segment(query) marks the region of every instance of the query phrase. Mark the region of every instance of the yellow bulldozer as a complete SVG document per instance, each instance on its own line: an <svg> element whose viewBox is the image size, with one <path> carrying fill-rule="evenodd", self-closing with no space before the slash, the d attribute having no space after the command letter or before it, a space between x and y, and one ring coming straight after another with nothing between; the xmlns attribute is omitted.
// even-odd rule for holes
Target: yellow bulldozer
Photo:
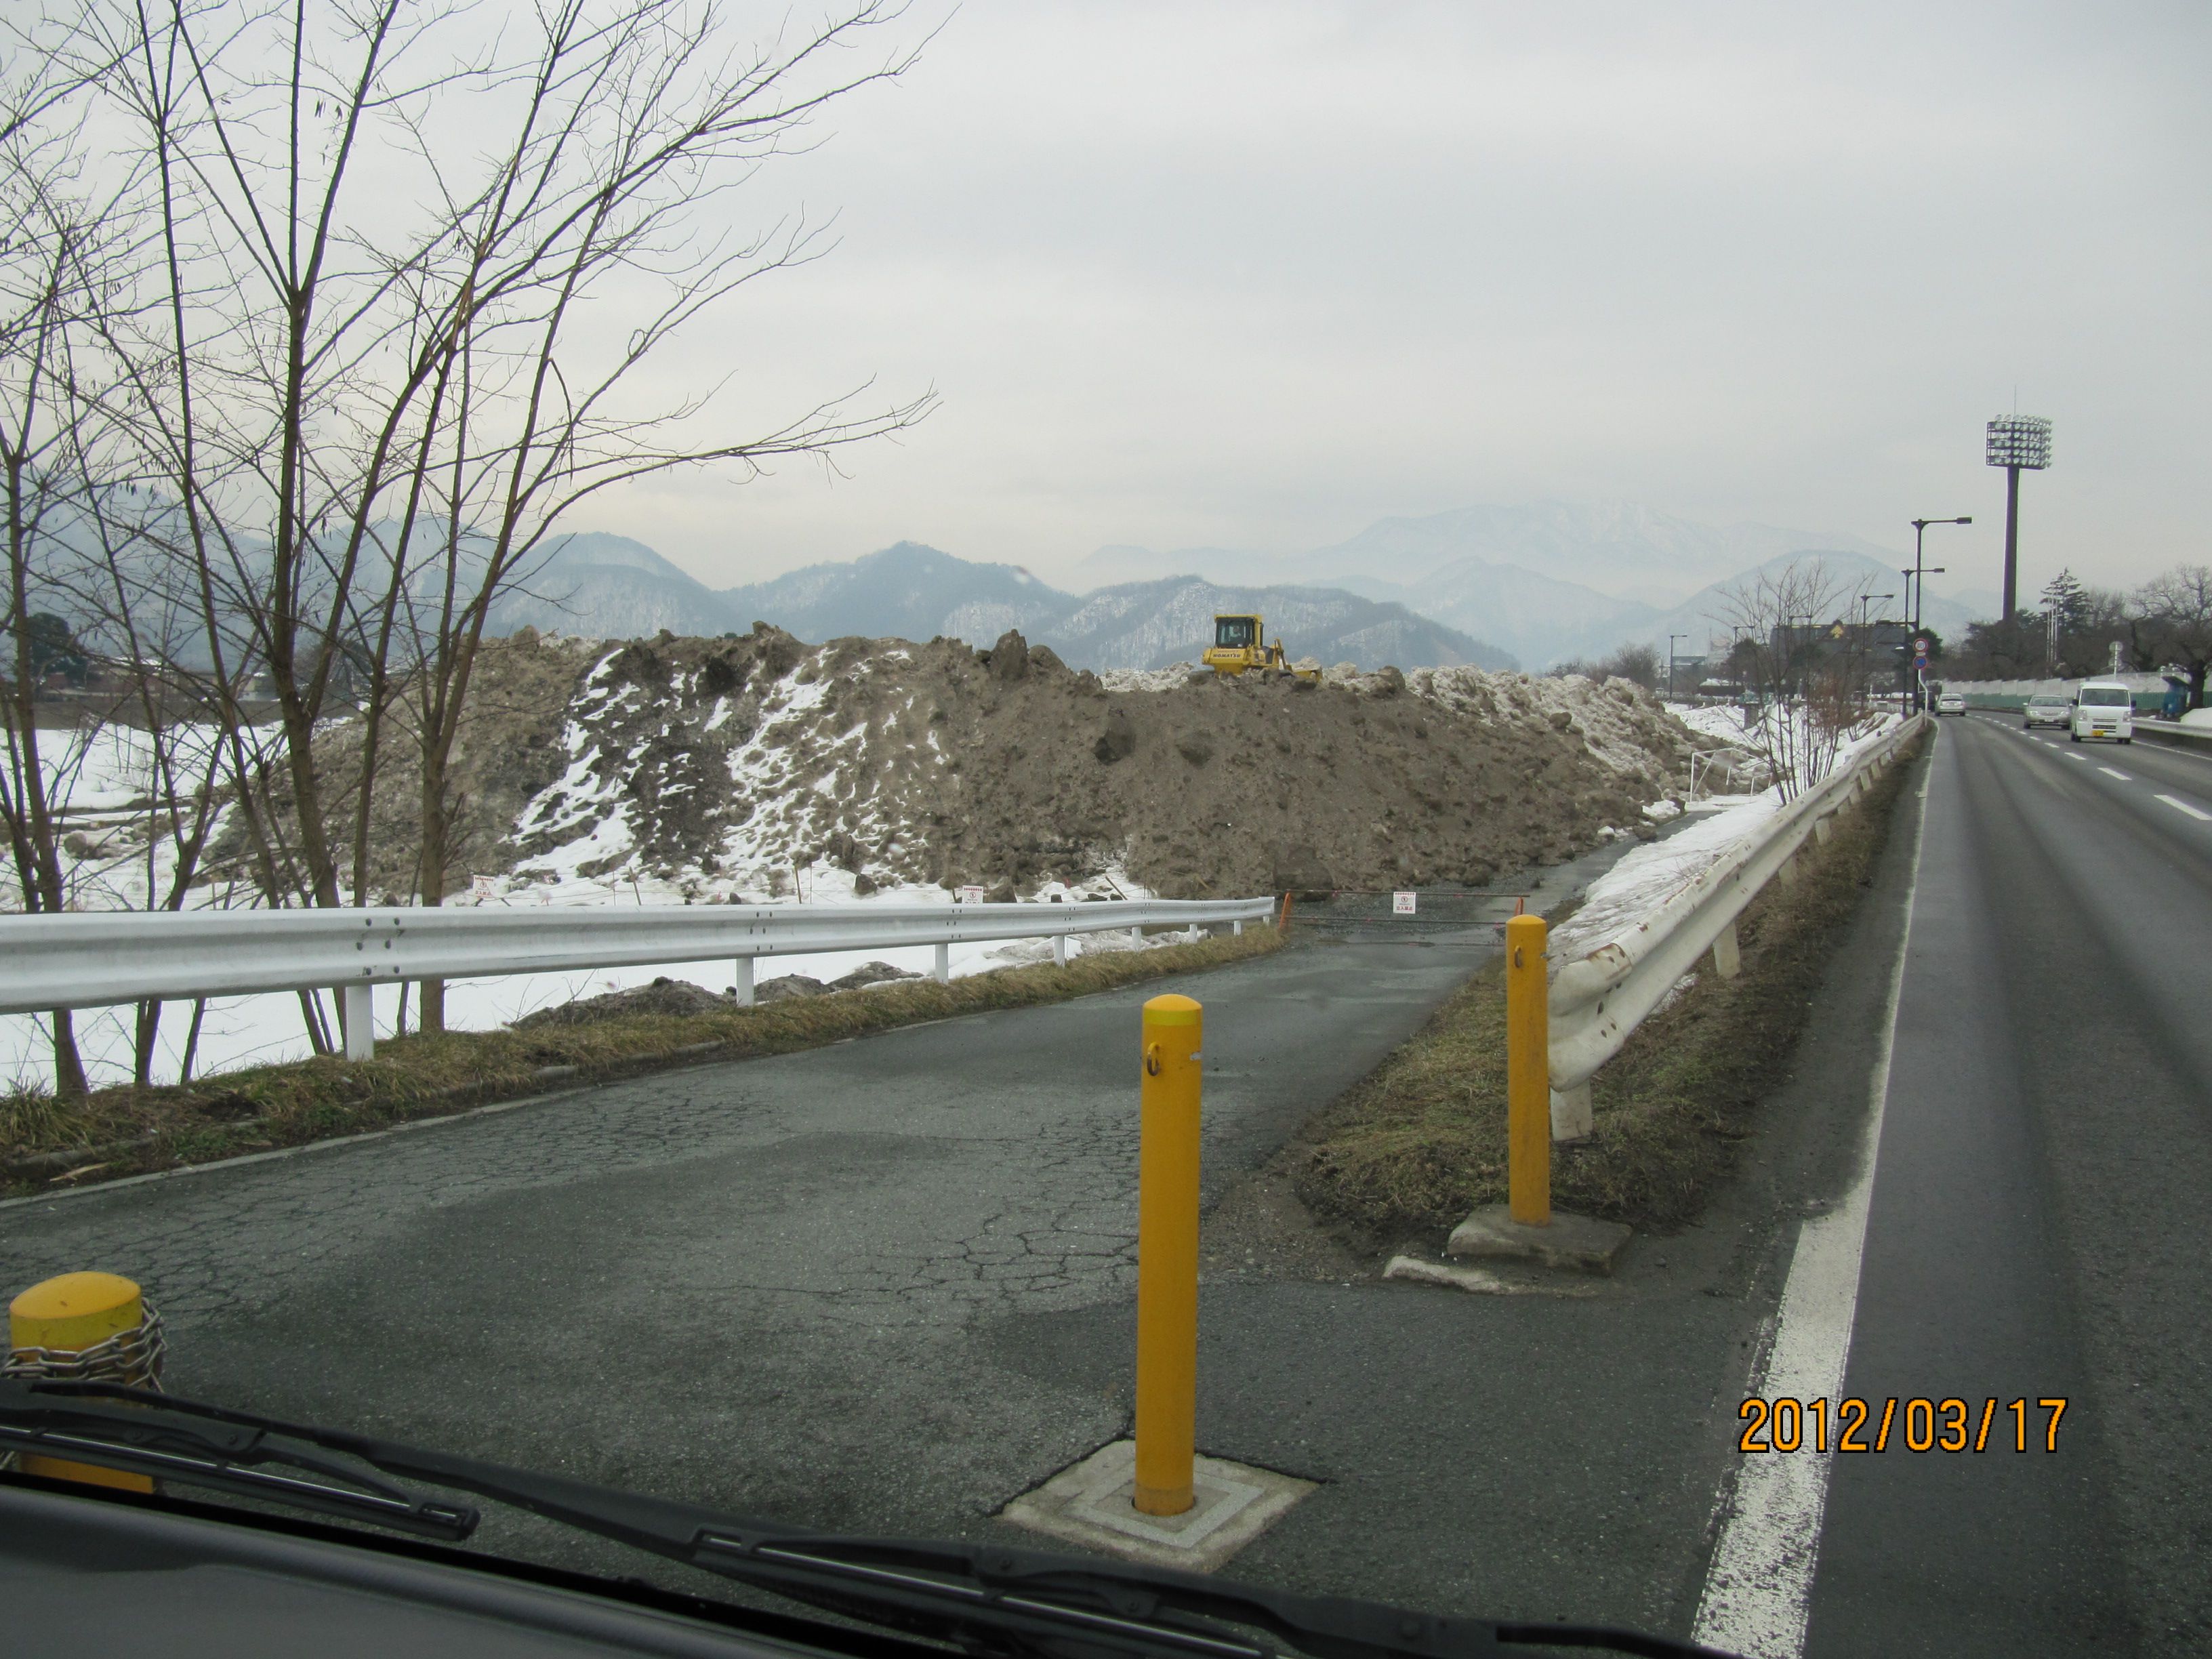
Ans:
<svg viewBox="0 0 2212 1659"><path fill-rule="evenodd" d="M1200 658L1204 667L1220 676L1237 676L1254 670L1267 676L1281 673L1308 680L1319 679L1319 667L1293 667L1279 639L1270 641L1265 636L1263 618L1257 615L1217 614L1214 618L1215 642Z"/></svg>

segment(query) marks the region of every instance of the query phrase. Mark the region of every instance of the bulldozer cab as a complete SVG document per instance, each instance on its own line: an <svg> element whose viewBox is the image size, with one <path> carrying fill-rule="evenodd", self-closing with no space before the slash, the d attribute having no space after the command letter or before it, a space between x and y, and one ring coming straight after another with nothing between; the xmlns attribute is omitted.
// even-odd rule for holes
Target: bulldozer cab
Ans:
<svg viewBox="0 0 2212 1659"><path fill-rule="evenodd" d="M1217 615L1215 618L1216 635L1215 646L1218 649L1249 649L1260 643L1261 620L1259 617L1248 615Z"/></svg>

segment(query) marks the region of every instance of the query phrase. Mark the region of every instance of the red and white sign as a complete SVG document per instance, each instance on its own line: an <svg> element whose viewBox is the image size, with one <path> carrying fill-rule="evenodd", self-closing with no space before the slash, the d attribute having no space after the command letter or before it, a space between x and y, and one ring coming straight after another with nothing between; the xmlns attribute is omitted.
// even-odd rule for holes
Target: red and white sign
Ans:
<svg viewBox="0 0 2212 1659"><path fill-rule="evenodd" d="M958 902L977 904L985 901L987 890L983 886L972 884L961 886L957 891Z"/></svg>
<svg viewBox="0 0 2212 1659"><path fill-rule="evenodd" d="M1393 893L1393 914L1402 915L1411 915L1416 914L1417 893L1411 891L1398 891Z"/></svg>

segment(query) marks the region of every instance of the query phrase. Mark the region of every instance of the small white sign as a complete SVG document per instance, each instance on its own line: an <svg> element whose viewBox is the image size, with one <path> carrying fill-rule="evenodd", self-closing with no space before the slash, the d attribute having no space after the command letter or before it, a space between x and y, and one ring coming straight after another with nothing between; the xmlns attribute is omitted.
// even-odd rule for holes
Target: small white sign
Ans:
<svg viewBox="0 0 2212 1659"><path fill-rule="evenodd" d="M495 877L478 874L471 876L471 896L478 902L495 896Z"/></svg>
<svg viewBox="0 0 2212 1659"><path fill-rule="evenodd" d="M1410 891L1397 891L1393 894L1393 911L1395 915L1409 915L1416 914L1416 893Z"/></svg>
<svg viewBox="0 0 2212 1659"><path fill-rule="evenodd" d="M970 885L961 886L957 892L958 902L969 903L981 902L986 899L986 890L982 885Z"/></svg>

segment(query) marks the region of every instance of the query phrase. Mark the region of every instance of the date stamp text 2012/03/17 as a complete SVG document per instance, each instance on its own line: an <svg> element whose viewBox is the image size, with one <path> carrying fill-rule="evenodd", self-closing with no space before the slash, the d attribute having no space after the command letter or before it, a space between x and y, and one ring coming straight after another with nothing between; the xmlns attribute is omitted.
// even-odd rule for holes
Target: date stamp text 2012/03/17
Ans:
<svg viewBox="0 0 2212 1659"><path fill-rule="evenodd" d="M1745 1454L1884 1452L1894 1443L1912 1452L2055 1451L2060 1424L2069 1402L2065 1397L1971 1401L1962 1398L1889 1397L1885 1400L1765 1398L1745 1398L1738 1413L1744 1425L1736 1446Z"/></svg>

